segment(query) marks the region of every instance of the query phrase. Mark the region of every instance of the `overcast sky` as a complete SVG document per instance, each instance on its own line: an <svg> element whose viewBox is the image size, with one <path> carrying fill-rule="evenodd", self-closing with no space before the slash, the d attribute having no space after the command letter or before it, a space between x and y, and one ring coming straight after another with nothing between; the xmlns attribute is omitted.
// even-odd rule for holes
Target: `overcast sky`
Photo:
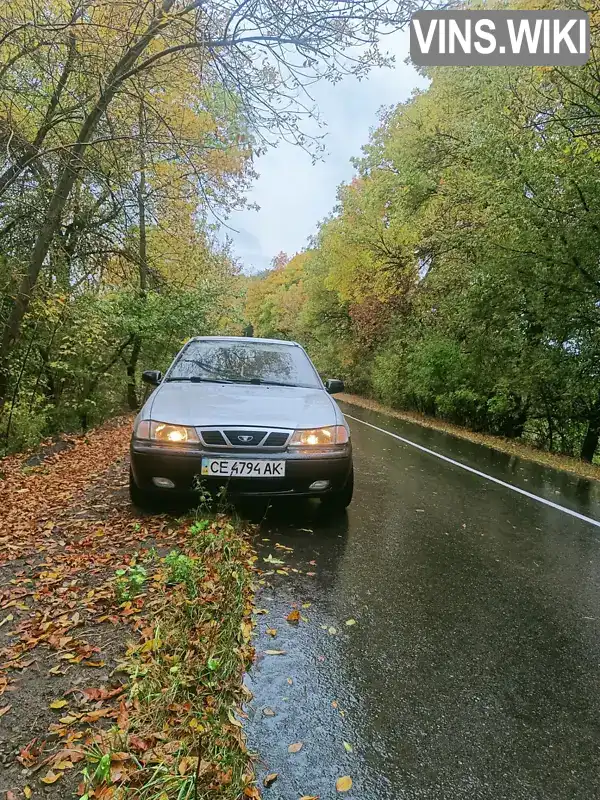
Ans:
<svg viewBox="0 0 600 800"><path fill-rule="evenodd" d="M373 70L362 82L349 76L334 86L324 81L314 87L312 93L326 125L326 151L322 160L313 165L311 157L299 147L282 142L257 160L255 166L259 175L248 198L259 205L261 211L244 211L233 214L227 223L236 230L227 232L234 242L234 252L247 272L255 272L267 268L275 255L282 251L291 256L306 245L308 237L316 231L318 222L331 211L336 201L336 189L340 183L349 181L354 173L349 158L360 155L361 146L368 141L369 130L377 125L377 114L380 106L395 104L408 98L415 87L424 87L425 83L412 66L403 63L408 54L409 42L408 31L385 37L385 48L397 57L394 68Z"/></svg>

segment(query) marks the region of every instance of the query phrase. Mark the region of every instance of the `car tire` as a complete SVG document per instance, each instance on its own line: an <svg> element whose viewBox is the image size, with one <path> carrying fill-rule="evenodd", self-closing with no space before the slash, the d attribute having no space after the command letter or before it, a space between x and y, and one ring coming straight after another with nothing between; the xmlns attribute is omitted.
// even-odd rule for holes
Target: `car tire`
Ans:
<svg viewBox="0 0 600 800"><path fill-rule="evenodd" d="M136 483L131 469L130 467L129 476L129 494L132 504L142 511L153 511L156 507L156 499L155 494L140 488Z"/></svg>
<svg viewBox="0 0 600 800"><path fill-rule="evenodd" d="M343 511L349 506L353 498L354 480L354 471L352 467L346 483L342 489L328 494L322 497L321 501L325 508L332 511Z"/></svg>

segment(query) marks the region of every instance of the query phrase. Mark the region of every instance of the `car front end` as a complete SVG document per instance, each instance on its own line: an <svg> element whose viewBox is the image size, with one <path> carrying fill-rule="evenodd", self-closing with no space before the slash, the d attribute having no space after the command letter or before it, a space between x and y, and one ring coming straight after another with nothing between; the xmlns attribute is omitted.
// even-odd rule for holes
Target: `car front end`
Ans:
<svg viewBox="0 0 600 800"><path fill-rule="evenodd" d="M144 491L187 492L202 489L217 490L225 486L229 495L262 496L295 495L299 496L324 495L342 490L348 481L352 467L352 451L348 428L345 423L317 428L290 429L240 426L186 426L155 420L137 419L131 444L131 468L136 485Z"/></svg>

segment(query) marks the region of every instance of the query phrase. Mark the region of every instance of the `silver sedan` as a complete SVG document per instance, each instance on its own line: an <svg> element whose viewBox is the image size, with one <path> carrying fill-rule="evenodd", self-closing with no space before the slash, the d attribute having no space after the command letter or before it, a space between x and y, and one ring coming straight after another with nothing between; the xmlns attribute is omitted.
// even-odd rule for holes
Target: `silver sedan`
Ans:
<svg viewBox="0 0 600 800"><path fill-rule="evenodd" d="M133 503L143 507L161 495L226 488L228 494L260 496L317 496L330 506L343 509L351 502L353 490L353 468L349 426L331 395L344 390L342 380L322 381L304 349L295 342L239 337L195 337L184 346L164 375L157 371L144 371L143 380L156 387L136 417L131 444L130 492Z"/></svg>

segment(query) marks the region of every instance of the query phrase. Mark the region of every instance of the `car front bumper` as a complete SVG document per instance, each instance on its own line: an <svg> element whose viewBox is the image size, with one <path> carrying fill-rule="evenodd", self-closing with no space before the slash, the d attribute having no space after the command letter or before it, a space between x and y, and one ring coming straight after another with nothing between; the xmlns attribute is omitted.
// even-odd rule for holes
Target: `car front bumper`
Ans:
<svg viewBox="0 0 600 800"><path fill-rule="evenodd" d="M229 494L239 496L263 496L270 497L290 495L301 496L319 496L341 490L348 479L352 466L352 454L350 445L339 452L331 453L266 452L260 453L245 451L178 450L133 441L131 447L131 467L135 482L141 490L160 492L189 492L202 486L215 491L224 486ZM203 457L285 461L285 478L246 477L230 478L201 476L201 462ZM174 483L174 489L158 489L153 481L155 477L168 479ZM327 489L316 490L309 487L316 481L330 481Z"/></svg>

